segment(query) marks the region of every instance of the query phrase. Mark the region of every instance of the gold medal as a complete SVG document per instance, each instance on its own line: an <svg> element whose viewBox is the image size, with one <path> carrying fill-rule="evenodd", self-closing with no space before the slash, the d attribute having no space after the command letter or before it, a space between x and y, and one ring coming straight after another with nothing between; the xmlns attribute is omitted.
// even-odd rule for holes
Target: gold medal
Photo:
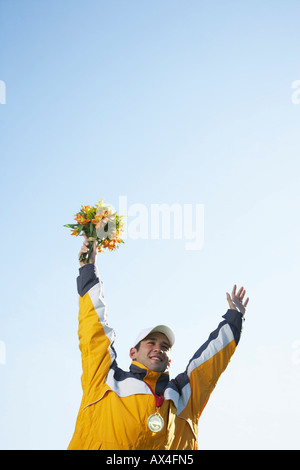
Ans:
<svg viewBox="0 0 300 470"><path fill-rule="evenodd" d="M145 382L151 391L155 399L156 407L156 413L153 414L148 417L147 424L148 427L151 432L156 433L160 432L163 429L164 425L164 420L162 416L160 415L159 410L162 405L164 401L164 397L162 393L160 396L159 396L155 394L150 385L146 382Z"/></svg>
<svg viewBox="0 0 300 470"><path fill-rule="evenodd" d="M158 409L157 412L154 414L150 415L147 421L147 424L150 431L156 433L160 432L163 429L164 425L164 420L162 416L160 415Z"/></svg>

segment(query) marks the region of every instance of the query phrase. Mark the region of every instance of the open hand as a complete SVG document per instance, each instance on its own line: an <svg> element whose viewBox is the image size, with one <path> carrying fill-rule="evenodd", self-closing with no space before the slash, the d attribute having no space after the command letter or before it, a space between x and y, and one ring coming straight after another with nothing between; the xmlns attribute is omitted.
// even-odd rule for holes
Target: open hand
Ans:
<svg viewBox="0 0 300 470"><path fill-rule="evenodd" d="M249 296L244 303L244 299L246 291L242 286L236 293L237 289L237 287L238 286L234 285L231 297L229 293L226 293L227 297L227 300L229 304L230 309L234 309L239 311L243 314L245 314L247 305L249 301Z"/></svg>

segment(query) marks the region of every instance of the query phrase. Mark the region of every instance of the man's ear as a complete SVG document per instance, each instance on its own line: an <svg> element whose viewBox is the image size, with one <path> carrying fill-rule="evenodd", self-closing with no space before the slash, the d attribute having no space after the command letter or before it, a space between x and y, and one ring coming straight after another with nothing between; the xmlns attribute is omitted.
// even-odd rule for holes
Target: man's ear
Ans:
<svg viewBox="0 0 300 470"><path fill-rule="evenodd" d="M137 349L134 347L133 346L130 350L130 351L129 355L132 360L135 360L136 358Z"/></svg>
<svg viewBox="0 0 300 470"><path fill-rule="evenodd" d="M167 367L167 369L169 369L171 364L171 359L169 359Z"/></svg>

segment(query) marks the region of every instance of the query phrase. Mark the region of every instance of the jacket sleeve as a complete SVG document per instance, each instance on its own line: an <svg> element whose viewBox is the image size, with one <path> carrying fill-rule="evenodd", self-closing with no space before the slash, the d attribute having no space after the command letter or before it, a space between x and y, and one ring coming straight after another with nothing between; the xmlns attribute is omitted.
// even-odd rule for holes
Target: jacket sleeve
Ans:
<svg viewBox="0 0 300 470"><path fill-rule="evenodd" d="M107 319L106 305L104 299L103 288L103 284L99 277L96 265L92 264L87 264L79 269L80 274L77 280L77 285L79 296L79 347L81 352L83 373L82 376L82 384L83 392L88 393L91 388L99 388L104 382L110 367L116 356L113 346L115 335L114 330L108 326Z"/></svg>
<svg viewBox="0 0 300 470"><path fill-rule="evenodd" d="M175 397L177 406L177 415L182 418L188 421L194 430L197 427L199 418L219 378L226 368L239 342L242 329L243 317L241 313L236 310L228 310L226 314L223 316L224 320L218 326L216 330L212 332L208 339L196 352L190 361L185 372L178 375L174 381L171 392L171 396Z"/></svg>

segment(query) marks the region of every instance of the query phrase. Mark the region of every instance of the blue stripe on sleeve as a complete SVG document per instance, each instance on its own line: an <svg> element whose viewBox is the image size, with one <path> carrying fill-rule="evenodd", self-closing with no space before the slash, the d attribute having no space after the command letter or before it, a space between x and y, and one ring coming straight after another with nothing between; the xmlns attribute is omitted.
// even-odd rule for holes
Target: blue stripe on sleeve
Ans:
<svg viewBox="0 0 300 470"><path fill-rule="evenodd" d="M92 264L87 264L82 267L79 270L80 275L77 278L77 286L78 294L82 297L95 285L99 282L99 278L97 269L96 265Z"/></svg>

